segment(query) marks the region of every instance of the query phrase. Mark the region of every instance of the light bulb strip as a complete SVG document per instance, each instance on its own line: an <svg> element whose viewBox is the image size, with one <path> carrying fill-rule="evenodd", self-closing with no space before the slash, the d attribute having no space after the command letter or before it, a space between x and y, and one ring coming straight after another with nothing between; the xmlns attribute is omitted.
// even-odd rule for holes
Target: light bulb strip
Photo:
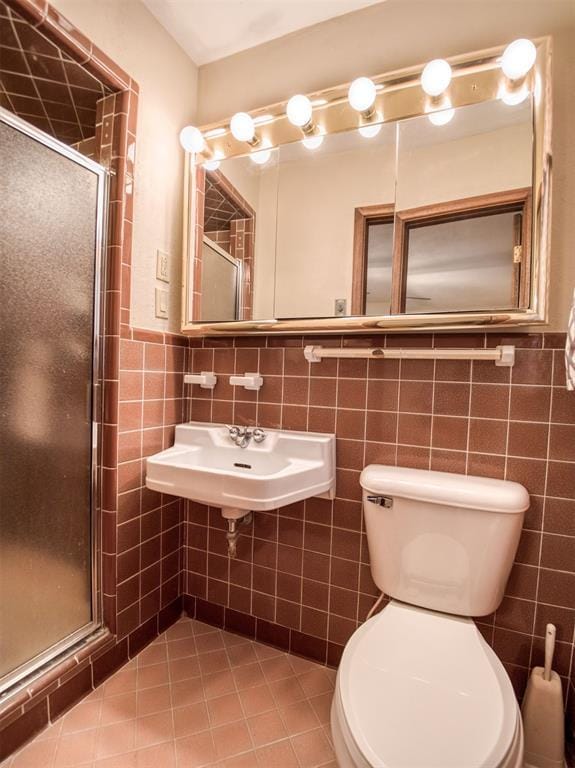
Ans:
<svg viewBox="0 0 575 768"><path fill-rule="evenodd" d="M349 83L307 95L313 109L313 118L303 126L292 125L286 117L286 101L264 107L250 114L258 131L249 142L236 140L230 133L228 121L201 127L206 146L204 151L197 158L197 162L206 162L216 150L225 158L246 155L263 140L266 148L274 148L286 143L291 143L314 135L319 122L325 135L356 129L361 125L391 122L428 114L431 106L438 110L445 92L436 97L430 97L422 91L420 82L422 67L418 66L370 77L376 89L375 101L368 111L358 112L352 109L333 109L347 104ZM452 78L449 88L449 97L454 108L497 99L504 81L509 89L526 87L532 92L536 70L543 71L547 66L549 38L534 39L537 50L535 66L519 81L509 82L501 70L501 60L505 46L454 57L448 60L452 70Z"/></svg>

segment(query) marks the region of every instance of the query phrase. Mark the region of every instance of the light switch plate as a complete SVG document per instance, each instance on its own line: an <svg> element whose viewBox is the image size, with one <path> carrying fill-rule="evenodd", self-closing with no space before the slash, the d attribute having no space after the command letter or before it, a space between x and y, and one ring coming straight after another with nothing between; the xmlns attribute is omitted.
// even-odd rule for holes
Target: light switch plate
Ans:
<svg viewBox="0 0 575 768"><path fill-rule="evenodd" d="M346 309L347 305L347 301L343 298L338 298L340 299L335 299L334 306L334 316L346 316L347 312Z"/></svg>
<svg viewBox="0 0 575 768"><path fill-rule="evenodd" d="M168 318L168 292L160 288L155 288L155 313L156 317L161 318Z"/></svg>
<svg viewBox="0 0 575 768"><path fill-rule="evenodd" d="M157 251L156 270L156 277L157 279L167 283L169 282L168 266L169 260L169 254L158 249Z"/></svg>

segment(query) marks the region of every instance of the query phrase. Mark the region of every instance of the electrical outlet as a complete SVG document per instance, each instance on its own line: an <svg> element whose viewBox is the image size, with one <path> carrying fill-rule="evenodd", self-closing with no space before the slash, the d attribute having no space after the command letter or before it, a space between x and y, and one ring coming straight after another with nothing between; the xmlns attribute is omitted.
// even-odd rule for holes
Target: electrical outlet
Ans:
<svg viewBox="0 0 575 768"><path fill-rule="evenodd" d="M337 316L346 316L346 307L347 303L346 299L341 298L339 299L335 299L334 306L334 314L337 318Z"/></svg>
<svg viewBox="0 0 575 768"><path fill-rule="evenodd" d="M168 292L160 288L155 288L155 313L156 317L168 319Z"/></svg>
<svg viewBox="0 0 575 768"><path fill-rule="evenodd" d="M167 283L169 282L168 267L169 258L169 254L158 249L157 251L156 272L156 277L157 279Z"/></svg>

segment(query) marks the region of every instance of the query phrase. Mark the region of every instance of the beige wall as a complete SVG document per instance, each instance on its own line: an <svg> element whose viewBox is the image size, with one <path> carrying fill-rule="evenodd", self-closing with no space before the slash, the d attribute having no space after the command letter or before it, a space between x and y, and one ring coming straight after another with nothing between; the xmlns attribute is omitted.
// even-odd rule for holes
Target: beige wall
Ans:
<svg viewBox="0 0 575 768"><path fill-rule="evenodd" d="M575 204L575 144L571 138L575 118L575 89L571 80L575 69L575 3L569 0L388 0L364 10L334 19L202 67L199 76L198 125L227 117L240 109L247 110L285 99L297 92L309 92L349 80L361 74L369 75L422 62L438 56L450 56L477 49L503 44L519 36L535 37L551 33L554 47L553 114L554 129L553 146L554 158L550 330L565 329L567 309L575 281L575 261L572 244L575 240L575 220L572 214Z"/></svg>
<svg viewBox="0 0 575 768"><path fill-rule="evenodd" d="M131 76L140 86L135 186L132 268L132 324L139 327L175 331L180 330L182 202L184 156L178 141L179 129L193 121L197 97L197 67L139 0L54 0L54 4L64 15ZM170 253L170 285L156 281L155 262L157 248ZM155 286L170 290L169 320L155 318Z"/></svg>

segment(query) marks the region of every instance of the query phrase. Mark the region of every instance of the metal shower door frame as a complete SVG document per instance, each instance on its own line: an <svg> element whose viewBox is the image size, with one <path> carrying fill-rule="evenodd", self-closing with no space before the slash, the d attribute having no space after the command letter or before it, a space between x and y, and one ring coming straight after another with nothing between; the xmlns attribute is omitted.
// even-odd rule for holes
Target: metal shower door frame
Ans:
<svg viewBox="0 0 575 768"><path fill-rule="evenodd" d="M103 369L102 331L105 306L106 274L106 243L110 171L71 147L56 139L0 106L0 121L97 175L97 199L94 262L94 280L92 306L93 329L92 342L91 421L91 466L90 519L91 543L90 549L91 567L91 621L15 669L0 679L0 695L9 694L13 688L15 693L35 673L40 673L43 666L63 655L70 649L98 632L102 626L101 567L99 555L101 544L101 465L103 409L102 387Z"/></svg>

